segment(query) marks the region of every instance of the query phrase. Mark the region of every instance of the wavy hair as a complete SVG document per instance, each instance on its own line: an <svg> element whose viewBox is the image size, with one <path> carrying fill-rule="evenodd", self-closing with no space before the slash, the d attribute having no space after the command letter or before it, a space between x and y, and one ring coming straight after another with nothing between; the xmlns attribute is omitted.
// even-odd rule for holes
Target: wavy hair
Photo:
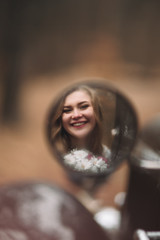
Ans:
<svg viewBox="0 0 160 240"><path fill-rule="evenodd" d="M102 154L102 123L103 117L102 115L101 104L97 94L96 90L86 85L76 85L68 90L59 98L55 107L55 111L51 122L51 138L52 144L54 144L60 151L67 152L71 150L72 148L70 136L63 127L62 122L62 116L64 104L66 97L72 93L76 91L84 91L90 96L95 116L96 122L96 124L91 134L88 144L88 150L95 154Z"/></svg>

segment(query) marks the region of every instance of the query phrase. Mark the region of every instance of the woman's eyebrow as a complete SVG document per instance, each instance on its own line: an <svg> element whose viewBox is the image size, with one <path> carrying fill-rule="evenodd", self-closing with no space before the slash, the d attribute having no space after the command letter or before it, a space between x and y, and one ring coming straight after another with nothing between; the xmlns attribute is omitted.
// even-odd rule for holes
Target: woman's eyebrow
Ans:
<svg viewBox="0 0 160 240"><path fill-rule="evenodd" d="M88 104L90 102L86 100L87 101L83 101L77 104L79 104L80 105L86 103Z"/></svg>
<svg viewBox="0 0 160 240"><path fill-rule="evenodd" d="M67 106L63 106L63 108L70 108L72 106L70 105L65 105Z"/></svg>

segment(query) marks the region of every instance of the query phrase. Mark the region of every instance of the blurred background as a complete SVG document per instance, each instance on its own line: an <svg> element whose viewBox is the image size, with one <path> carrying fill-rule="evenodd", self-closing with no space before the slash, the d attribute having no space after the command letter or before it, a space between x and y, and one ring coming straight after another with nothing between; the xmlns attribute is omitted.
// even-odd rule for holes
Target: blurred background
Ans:
<svg viewBox="0 0 160 240"><path fill-rule="evenodd" d="M46 180L58 185L75 195L81 190L68 180L63 169L58 164L49 149L45 133L46 119L49 107L62 88L74 82L90 78L104 78L108 83L112 84L128 97L136 110L140 129L153 117L160 112L160 32L159 28L160 16L160 1L154 0L115 0L111 1L105 0L83 0L79 1L67 0L54 1L50 0L34 0L30 1L18 0L0 0L0 7L0 185L25 180ZM127 160L97 192L97 198L101 199L105 205L114 205L114 198L117 192L126 191L129 171Z"/></svg>

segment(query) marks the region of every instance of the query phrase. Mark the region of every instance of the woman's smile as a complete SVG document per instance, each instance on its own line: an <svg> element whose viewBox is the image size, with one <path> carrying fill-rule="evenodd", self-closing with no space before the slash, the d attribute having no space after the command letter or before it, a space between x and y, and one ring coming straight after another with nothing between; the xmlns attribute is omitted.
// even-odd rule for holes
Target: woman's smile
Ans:
<svg viewBox="0 0 160 240"><path fill-rule="evenodd" d="M86 125L87 123L87 121L82 121L84 122L75 122L70 124L74 127L82 127Z"/></svg>

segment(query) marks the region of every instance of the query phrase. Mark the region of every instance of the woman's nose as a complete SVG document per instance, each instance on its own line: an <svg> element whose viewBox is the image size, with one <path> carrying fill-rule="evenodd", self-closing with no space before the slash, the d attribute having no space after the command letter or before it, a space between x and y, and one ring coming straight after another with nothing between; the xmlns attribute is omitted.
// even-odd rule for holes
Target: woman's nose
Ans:
<svg viewBox="0 0 160 240"><path fill-rule="evenodd" d="M78 118L82 116L81 111L78 109L74 109L72 116L72 118Z"/></svg>

